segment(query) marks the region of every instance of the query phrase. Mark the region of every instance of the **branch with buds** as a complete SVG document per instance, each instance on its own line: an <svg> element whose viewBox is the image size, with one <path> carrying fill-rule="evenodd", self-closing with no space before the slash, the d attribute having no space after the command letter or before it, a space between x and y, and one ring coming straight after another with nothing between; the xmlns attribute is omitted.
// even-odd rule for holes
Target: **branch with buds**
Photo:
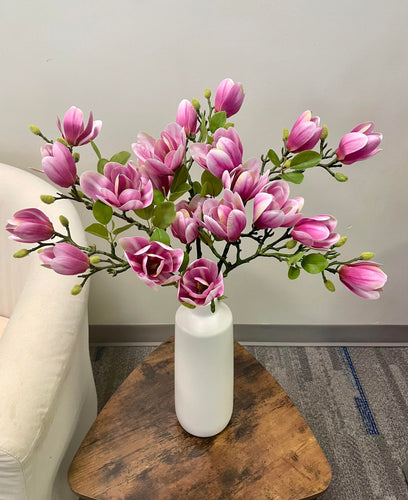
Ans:
<svg viewBox="0 0 408 500"><path fill-rule="evenodd" d="M233 123L226 121L240 110L245 96L242 85L226 78L219 84L213 103L210 89L205 89L206 110L197 99L182 100L178 107L175 122L168 124L157 139L141 132L132 146L135 159L126 150L104 157L95 142L103 123L90 115L86 126L81 109L72 106L57 123L61 136L51 141L33 124L29 129L46 142L41 148L43 174L66 191L40 196L45 205L67 198L91 211L95 219L84 231L106 242L107 248L100 250L94 245L80 246L72 238L68 220L62 215L60 220L66 234L56 232L51 221L42 211L32 208L20 210L8 222L7 228L15 242L36 244L13 254L18 259L38 250L42 264L60 274L78 275L82 280L71 292L79 294L87 280L97 272L104 271L115 276L132 268L141 280L153 289L163 286L177 286L179 301L188 307L206 305L224 297L224 280L234 269L255 259L269 257L287 264L289 280L297 279L302 271L321 275L326 289L333 292L336 286L326 276L338 274L341 282L355 294L368 299L377 299L387 277L373 260L374 253L364 252L358 257L342 262L339 249L347 240L336 232L337 219L328 214L307 216L302 215L304 198L290 196L290 184L301 184L307 172L318 167L341 183L349 179L338 169L378 154L382 135L374 132L373 122L362 123L343 136L336 149L328 147L328 126L320 126L320 119L308 110L301 114L290 130L284 129L281 150L270 149L258 158L244 159L242 143ZM97 158L95 171L86 171L78 178L77 167L81 155L74 149L91 144ZM193 180L191 167L195 164L201 167L201 177ZM247 255L245 241L252 241L256 249ZM213 255L214 260L202 258L203 248ZM121 237L127 231L142 233L135 236ZM196 259L190 261L195 248Z"/></svg>

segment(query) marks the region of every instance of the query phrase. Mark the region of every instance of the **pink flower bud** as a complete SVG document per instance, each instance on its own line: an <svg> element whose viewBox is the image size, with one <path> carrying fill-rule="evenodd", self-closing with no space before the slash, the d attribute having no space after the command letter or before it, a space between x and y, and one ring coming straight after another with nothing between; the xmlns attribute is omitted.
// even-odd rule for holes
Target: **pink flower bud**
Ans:
<svg viewBox="0 0 408 500"><path fill-rule="evenodd" d="M243 203L238 193L233 193L229 190L225 190L223 198L219 200L212 198L205 200L202 207L203 219L200 223L204 228L211 232L216 236L230 242L238 240L246 225L246 217Z"/></svg>
<svg viewBox="0 0 408 500"><path fill-rule="evenodd" d="M95 139L101 129L103 123L99 120L93 121L93 115L91 111L86 129L84 125L84 116L82 111L74 106L72 106L65 114L63 120L63 126L62 126L59 118L57 116L57 124L62 136L70 146L78 146L86 144Z"/></svg>
<svg viewBox="0 0 408 500"><path fill-rule="evenodd" d="M245 93L244 95L243 87L241 83L236 83L231 79L227 78L220 82L216 91L214 107L217 112L221 111L225 111L227 118L237 113L240 109L242 105L244 99Z"/></svg>
<svg viewBox="0 0 408 500"><path fill-rule="evenodd" d="M319 126L320 122L320 117L312 117L311 111L307 110L301 114L291 129L286 145L287 149L293 153L299 152L312 149L320 139L323 128Z"/></svg>
<svg viewBox="0 0 408 500"><path fill-rule="evenodd" d="M360 297L368 299L377 299L380 297L380 293L387 280L387 275L379 269L380 264L370 261L365 261L361 262L357 262L345 265L342 266L339 271L339 276L340 280L347 288Z"/></svg>
<svg viewBox="0 0 408 500"><path fill-rule="evenodd" d="M237 133L234 128L227 129L218 129L214 134L213 146L198 143L190 145L190 151L192 156L196 162L217 177L222 178L224 171L230 171L242 164L243 149L241 141Z"/></svg>
<svg viewBox="0 0 408 500"><path fill-rule="evenodd" d="M184 254L183 250L179 249L174 249L160 242L154 241L149 242L145 237L127 237L119 240L119 243L125 251L125 255L130 265L142 281L150 287L156 289L158 285L163 285L177 281L180 277L175 275L183 262Z"/></svg>
<svg viewBox="0 0 408 500"><path fill-rule="evenodd" d="M357 126L349 133L343 136L336 152L338 160L344 164L349 164L366 159L381 151L377 146L379 145L382 139L382 134L370 132L373 130L374 126L373 122L366 122Z"/></svg>
<svg viewBox="0 0 408 500"><path fill-rule="evenodd" d="M326 250L337 242L340 238L339 234L333 232L337 224L337 220L333 217L329 215L321 215L302 219L297 223L296 223L291 233L292 238L297 241L310 248L321 250Z"/></svg>
<svg viewBox="0 0 408 500"><path fill-rule="evenodd" d="M143 133L138 134L137 138L137 142L132 144L132 148L136 155L138 160L138 164L134 166L144 178L148 179L152 182L154 189L167 193L170 187L175 171L182 165L184 157L186 144L186 134L183 128L177 123L170 123L161 134L161 138L157 140L147 134Z"/></svg>
<svg viewBox="0 0 408 500"><path fill-rule="evenodd" d="M287 182L283 181L276 181L264 188L262 192L256 195L254 200L253 223L257 228L262 229L284 227L290 227L297 223L303 216L299 213L303 206L304 200L300 197L289 199L289 186Z"/></svg>
<svg viewBox="0 0 408 500"><path fill-rule="evenodd" d="M44 267L52 268L56 273L64 275L76 275L85 272L89 267L89 259L87 255L75 246L64 242L61 242L52 247L47 248L39 254L40 259L43 263Z"/></svg>
<svg viewBox="0 0 408 500"><path fill-rule="evenodd" d="M198 236L199 219L201 216L201 208L204 198L200 198L197 194L189 203L185 200L183 200L176 205L176 217L171 226L172 234L184 244L191 244Z"/></svg>
<svg viewBox="0 0 408 500"><path fill-rule="evenodd" d="M70 151L66 146L59 142L55 142L52 146L48 145L41 150L42 156L43 154L42 163L43 171L52 182L62 187L67 188L75 184L77 175L77 168L73 157ZM43 156L48 154L50 156Z"/></svg>
<svg viewBox="0 0 408 500"><path fill-rule="evenodd" d="M48 240L54 233L54 229L52 224L48 217L41 211L35 208L27 208L19 211L15 213L12 219L9 219L6 228L12 235L8 237L15 241L23 243L33 243Z"/></svg>
<svg viewBox="0 0 408 500"><path fill-rule="evenodd" d="M143 177L133 166L129 164L125 166L114 162L108 162L104 168L104 175L95 172L89 171L82 174L80 180L81 188L85 194L95 200L99 200L108 205L119 208L121 211L142 209L150 205L153 199L153 187L151 181Z"/></svg>
<svg viewBox="0 0 408 500"><path fill-rule="evenodd" d="M179 104L177 112L176 121L180 126L184 128L185 133L190 136L196 134L197 130L197 113L193 105L189 100L183 99Z"/></svg>
<svg viewBox="0 0 408 500"><path fill-rule="evenodd" d="M269 173L267 172L261 176L260 173L260 167L257 159L251 159L241 166L236 167L231 171L224 171L222 177L223 187L239 194L244 203L245 203L254 198L268 183L268 177Z"/></svg>
<svg viewBox="0 0 408 500"><path fill-rule="evenodd" d="M222 273L218 273L217 265L213 262L205 258L202 258L195 261L188 266L183 276L178 284L178 301L197 306L204 306L209 304L212 300L223 295L224 289Z"/></svg>

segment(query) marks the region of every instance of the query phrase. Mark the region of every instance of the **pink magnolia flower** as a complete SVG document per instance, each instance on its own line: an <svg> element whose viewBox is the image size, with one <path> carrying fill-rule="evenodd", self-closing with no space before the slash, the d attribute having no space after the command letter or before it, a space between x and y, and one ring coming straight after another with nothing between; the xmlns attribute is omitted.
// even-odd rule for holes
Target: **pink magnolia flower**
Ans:
<svg viewBox="0 0 408 500"><path fill-rule="evenodd" d="M198 232L199 220L201 216L201 207L204 200L200 195L196 195L189 203L185 200L183 200L176 205L176 217L171 226L172 234L184 244L191 244L198 236Z"/></svg>
<svg viewBox="0 0 408 500"><path fill-rule="evenodd" d="M290 190L287 182L280 180L272 183L261 192L256 195L254 199L253 220L253 224L259 229L264 229L268 228L272 229L280 227L291 227L302 219L303 215L299 213L303 206L305 200L301 197L296 197L292 199L288 199Z"/></svg>
<svg viewBox="0 0 408 500"><path fill-rule="evenodd" d="M13 218L8 220L6 228L12 235L8 237L15 241L23 243L33 243L48 240L54 233L54 229L50 220L42 211L35 208L29 208L20 210L14 214Z"/></svg>
<svg viewBox="0 0 408 500"><path fill-rule="evenodd" d="M41 149L43 171L52 182L62 187L67 188L75 184L77 175L77 168L73 157L69 149L61 143L57 141L52 145L49 144Z"/></svg>
<svg viewBox="0 0 408 500"><path fill-rule="evenodd" d="M243 87L241 83L236 83L231 79L227 78L220 82L216 91L214 107L217 112L221 111L225 111L227 118L237 113L240 109L242 105L244 99L245 93L244 95Z"/></svg>
<svg viewBox="0 0 408 500"><path fill-rule="evenodd" d="M312 117L311 111L307 110L301 114L293 126L289 135L286 145L287 149L293 153L295 153L311 149L315 146L320 139L322 132L322 127L319 126L320 122L320 117Z"/></svg>
<svg viewBox="0 0 408 500"><path fill-rule="evenodd" d="M343 136L336 152L338 160L344 164L349 164L366 159L382 150L378 147L382 139L382 133L372 133L374 126L373 122L366 122L357 126L349 133Z"/></svg>
<svg viewBox="0 0 408 500"><path fill-rule="evenodd" d="M362 261L344 265L339 269L339 277L341 281L347 288L360 297L368 299L377 299L380 297L380 293L387 280L387 276L383 271L379 269L380 264L370 261Z"/></svg>
<svg viewBox="0 0 408 500"><path fill-rule="evenodd" d="M238 240L246 225L246 217L243 203L238 193L234 193L229 190L225 190L223 197L220 201L213 198L206 199L203 204L202 208L203 216L203 221L199 222L204 228L211 232L216 236L230 242Z"/></svg>
<svg viewBox="0 0 408 500"><path fill-rule="evenodd" d="M89 267L89 257L76 246L63 242L55 244L55 246L44 249L39 255L40 259L45 267L53 269L56 273L66 275L76 275L85 272Z"/></svg>
<svg viewBox="0 0 408 500"><path fill-rule="evenodd" d="M130 265L142 281L150 287L156 289L158 285L163 285L177 281L181 277L173 275L178 271L183 261L184 253L182 249L174 249L160 242L154 241L149 242L145 237L126 237L119 240L119 243L125 251L125 255Z"/></svg>
<svg viewBox="0 0 408 500"><path fill-rule="evenodd" d="M268 183L268 179L269 173L267 172L261 176L259 163L257 159L250 159L242 165L235 168L231 171L224 171L222 175L222 181L224 189L229 189L233 192L239 194L244 203L245 203L254 198Z"/></svg>
<svg viewBox="0 0 408 500"><path fill-rule="evenodd" d="M139 133L137 137L137 142L132 144L132 148L137 157L139 163L137 168L143 177L151 180L154 188L167 193L170 187L175 171L182 165L184 157L186 145L186 135L184 130L178 123L173 123L168 125L161 134L161 138L156 141L153 137L144 133Z"/></svg>
<svg viewBox="0 0 408 500"><path fill-rule="evenodd" d="M292 238L310 248L321 250L326 250L337 242L340 238L339 234L333 232L337 224L337 220L333 217L329 215L321 215L302 219L294 226L294 227L291 233Z"/></svg>
<svg viewBox="0 0 408 500"><path fill-rule="evenodd" d="M214 299L223 295L224 289L223 278L222 273L218 273L217 265L213 262L204 258L200 258L189 265L178 284L178 301L197 306L203 306L207 305Z"/></svg>
<svg viewBox="0 0 408 500"><path fill-rule="evenodd" d="M197 130L197 113L194 107L190 101L183 99L179 104L176 117L176 121L180 126L184 128L185 133L190 136L196 134Z"/></svg>
<svg viewBox="0 0 408 500"><path fill-rule="evenodd" d="M99 120L93 121L93 115L91 111L86 129L84 125L84 116L82 111L74 106L72 106L65 114L63 120L63 126L62 126L59 118L57 116L57 124L62 136L70 146L78 146L86 144L95 139L101 129L103 123Z"/></svg>
<svg viewBox="0 0 408 500"><path fill-rule="evenodd" d="M85 194L95 200L98 200L113 207L118 207L121 211L142 209L150 205L153 199L153 187L151 181L141 176L139 172L129 164L125 166L114 162L108 162L104 168L104 175L96 172L89 171L82 174L80 180L81 188Z"/></svg>
<svg viewBox="0 0 408 500"><path fill-rule="evenodd" d="M243 149L241 141L237 133L233 127L226 129L218 129L214 134L214 140L212 146L207 144L197 143L190 145L190 151L192 156L197 163L209 171L218 178L222 177L224 171L230 171L242 164Z"/></svg>

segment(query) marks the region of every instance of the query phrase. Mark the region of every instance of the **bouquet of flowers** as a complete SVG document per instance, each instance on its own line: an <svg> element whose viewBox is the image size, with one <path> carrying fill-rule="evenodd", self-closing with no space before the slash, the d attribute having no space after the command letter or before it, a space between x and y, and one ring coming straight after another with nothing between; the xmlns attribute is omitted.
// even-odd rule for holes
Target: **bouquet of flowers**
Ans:
<svg viewBox="0 0 408 500"><path fill-rule="evenodd" d="M42 264L60 274L77 275L82 280L70 293L79 294L88 279L97 272L105 271L114 276L131 268L145 284L154 289L160 286L176 286L179 301L188 307L208 305L214 310L214 300L224 298L224 279L234 269L255 259L268 257L286 263L289 280L297 279L301 271L321 275L325 286L331 293L336 289L328 276L338 274L341 282L355 294L368 299L377 299L387 278L378 263L372 261L374 254L368 251L348 261L340 260L340 248L347 240L335 232L337 221L331 214L306 216L301 213L304 203L303 197L290 197L289 183L300 184L310 169L319 168L341 183L348 179L339 168L373 156L377 151L383 135L373 132L373 122L362 123L343 136L336 150L327 146L328 129L309 111L303 112L290 130L284 129L282 146L278 153L271 148L258 158L244 159L242 143L233 123L228 120L240 110L244 98L243 85L226 78L218 85L213 103L210 89L205 89L206 110L197 99L182 100L177 109L176 122L168 124L157 139L141 132L132 147L136 159L131 160L131 153L123 150L109 158L103 156L95 142L103 124L90 113L86 127L81 109L72 106L57 123L61 136L54 140L48 139L36 125L29 129L46 142L41 148L42 171L54 184L66 189L54 195L44 194L40 199L48 205L62 199L72 200L92 211L95 221L84 230L106 241L103 250L94 244L84 247L73 241L68 219L61 214L60 221L65 230L64 234L57 232L49 218L39 209L27 208L18 211L8 222L7 229L16 242L36 244L16 252L14 257L23 257L37 250ZM76 149L91 144L96 156L96 171L86 171L79 177L76 169L81 156ZM244 240L252 240L252 253L248 253ZM122 237L125 231L138 231L137 235ZM203 248L212 258L203 257ZM193 174L198 171L199 175L195 180Z"/></svg>

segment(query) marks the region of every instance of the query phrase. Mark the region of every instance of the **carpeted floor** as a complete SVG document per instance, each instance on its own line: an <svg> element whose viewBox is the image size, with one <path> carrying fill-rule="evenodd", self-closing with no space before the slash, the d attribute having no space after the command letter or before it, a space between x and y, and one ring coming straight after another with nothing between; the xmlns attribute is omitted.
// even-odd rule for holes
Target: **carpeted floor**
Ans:
<svg viewBox="0 0 408 500"><path fill-rule="evenodd" d="M408 500L408 486L401 468L408 455L408 348L330 347L272 347L256 346L247 348L280 383L302 413L318 440L332 468L333 478L330 487L320 498L324 500ZM111 395L132 370L152 351L155 347L91 347L91 354L100 408L105 404Z"/></svg>

